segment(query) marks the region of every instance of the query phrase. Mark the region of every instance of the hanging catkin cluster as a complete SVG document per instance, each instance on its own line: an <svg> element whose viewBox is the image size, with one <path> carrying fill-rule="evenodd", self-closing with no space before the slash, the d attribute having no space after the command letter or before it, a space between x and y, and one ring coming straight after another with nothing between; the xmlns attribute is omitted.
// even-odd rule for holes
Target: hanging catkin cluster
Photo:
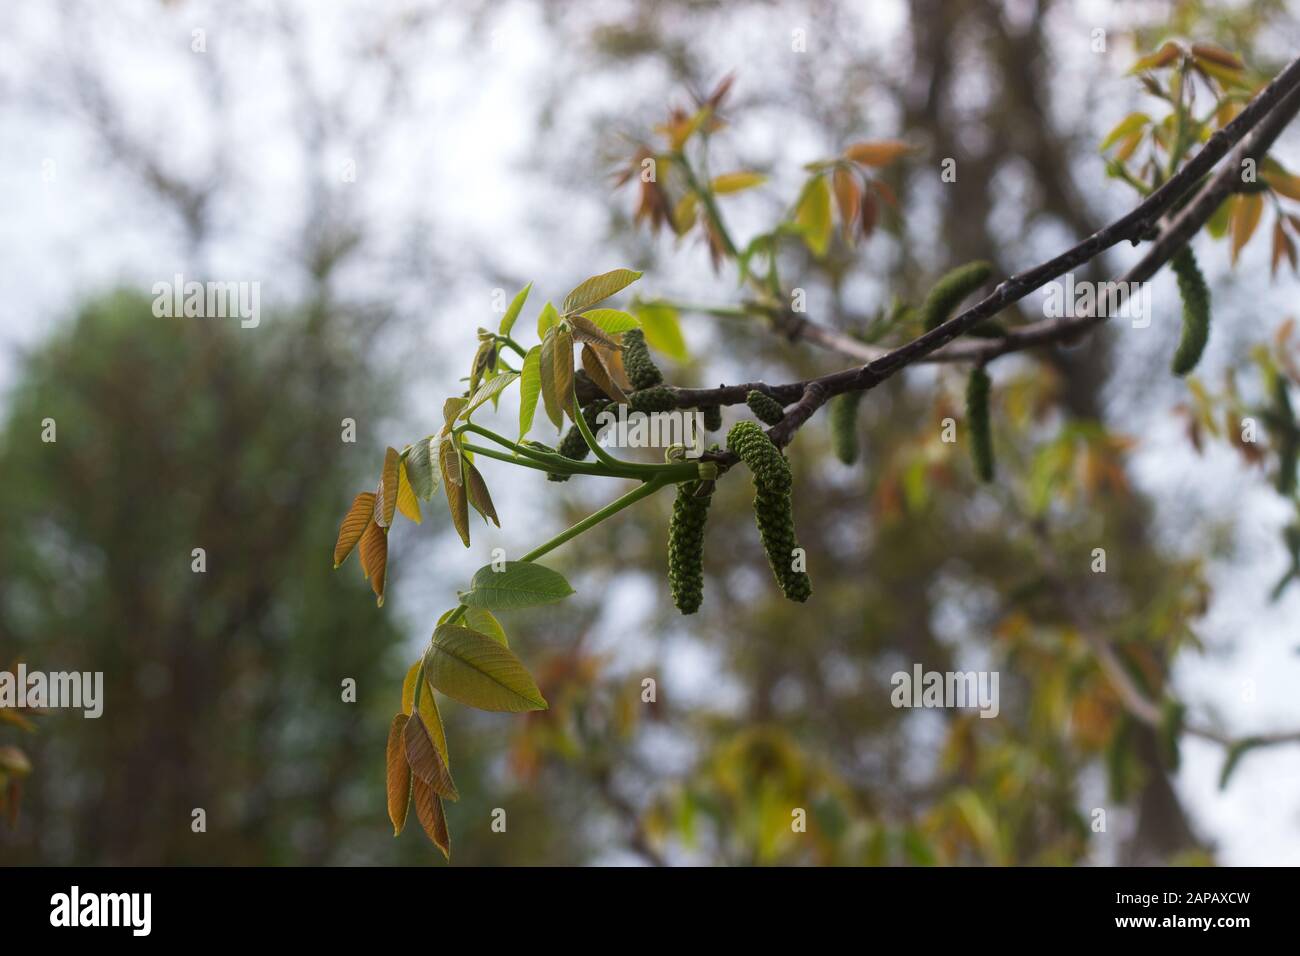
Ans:
<svg viewBox="0 0 1300 956"><path fill-rule="evenodd" d="M712 483L689 481L678 485L669 527L668 570L673 602L683 615L694 614L701 605L703 590L703 550L705 526L712 493Z"/></svg>
<svg viewBox="0 0 1300 956"><path fill-rule="evenodd" d="M1181 338L1172 362L1172 371L1179 376L1185 375L1196 366L1208 341L1210 318L1209 290L1190 247L1185 245L1171 260L1171 267L1175 273L1183 306Z"/></svg>
<svg viewBox="0 0 1300 956"><path fill-rule="evenodd" d="M976 367L971 371L968 381L966 397L967 411L967 422L969 429L970 450L975 471L980 481L987 482L992 480L995 468L989 408L990 377L982 367Z"/></svg>
<svg viewBox="0 0 1300 956"><path fill-rule="evenodd" d="M722 416L721 407L716 405L706 406L699 410L703 413L704 419L704 428L710 432L717 432L722 426Z"/></svg>
<svg viewBox="0 0 1300 956"><path fill-rule="evenodd" d="M777 424L785 416L784 407L776 400L763 392L752 390L747 393L746 403L755 416L762 422L770 426Z"/></svg>
<svg viewBox="0 0 1300 956"><path fill-rule="evenodd" d="M859 452L857 429L858 409L864 393L859 391L840 394L831 400L828 414L833 450L839 460L848 466L856 462Z"/></svg>
<svg viewBox="0 0 1300 956"><path fill-rule="evenodd" d="M947 273L933 286L920 308L920 314L925 330L930 331L951 317L956 308L963 300L987 281L993 272L989 262L974 261L954 269Z"/></svg>
<svg viewBox="0 0 1300 956"><path fill-rule="evenodd" d="M591 450L577 424L571 425L561 440L557 453L576 461L584 461ZM612 403L597 400L583 407L580 412L594 438L598 428L597 419L601 412L608 408ZM552 481L566 481L572 476L565 474L547 472L547 478Z"/></svg>
<svg viewBox="0 0 1300 956"><path fill-rule="evenodd" d="M806 572L794 568L797 545L791 503L791 474L788 462L759 426L751 421L742 421L733 426L728 434L728 448L748 466L754 477L756 492L754 502L756 524L774 576L783 593L788 599L801 602L806 601L812 592L810 579Z"/></svg>
<svg viewBox="0 0 1300 956"><path fill-rule="evenodd" d="M635 390L647 389L661 384L663 380L662 374L651 357L642 329L630 329L622 334L623 360L624 368L630 382Z"/></svg>

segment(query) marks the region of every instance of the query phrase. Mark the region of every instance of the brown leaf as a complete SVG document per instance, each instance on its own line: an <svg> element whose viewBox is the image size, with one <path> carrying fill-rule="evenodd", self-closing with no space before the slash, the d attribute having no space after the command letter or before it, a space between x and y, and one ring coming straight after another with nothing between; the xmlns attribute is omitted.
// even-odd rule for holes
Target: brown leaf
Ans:
<svg viewBox="0 0 1300 956"><path fill-rule="evenodd" d="M451 776L420 715L416 713L409 715L403 730L403 743L406 760L414 777L426 783L439 795L452 800L458 800L458 793Z"/></svg>
<svg viewBox="0 0 1300 956"><path fill-rule="evenodd" d="M1193 56L1198 59L1210 62L1232 70L1239 70L1244 69L1244 64L1240 59L1230 52L1218 46L1206 43L1193 43L1191 49Z"/></svg>
<svg viewBox="0 0 1300 956"><path fill-rule="evenodd" d="M621 349L621 346L602 329L593 322L581 315L574 315L568 319L574 339L585 344L597 345L610 349Z"/></svg>
<svg viewBox="0 0 1300 956"><path fill-rule="evenodd" d="M375 519L381 527L386 528L391 526L396 507L399 481L398 474L400 455L394 448L388 447L385 453L385 459L380 482L376 492Z"/></svg>
<svg viewBox="0 0 1300 956"><path fill-rule="evenodd" d="M469 502L486 520L491 520L499 529L500 523L486 484L479 471L469 461L465 461L466 489Z"/></svg>
<svg viewBox="0 0 1300 956"><path fill-rule="evenodd" d="M393 824L395 836L401 833L406 821L411 795L411 774L405 751L403 733L409 719L408 714L399 714L393 718L388 739L386 756L387 770L387 801L390 820Z"/></svg>
<svg viewBox="0 0 1300 956"><path fill-rule="evenodd" d="M387 542L387 531L372 521L365 530L360 543L360 551L362 568L370 582L377 599L378 606L383 607L386 580Z"/></svg>
<svg viewBox="0 0 1300 956"><path fill-rule="evenodd" d="M610 369L606 365L607 360L619 357L620 353L595 348L588 344L584 344L581 353L582 365L587 374L598 387L610 398L621 403L627 403L628 397L615 381ZM620 371L622 365L620 357L619 362Z"/></svg>
<svg viewBox="0 0 1300 956"><path fill-rule="evenodd" d="M873 234L879 219L879 206L874 196L868 192L864 192L862 196L860 214L860 227L863 238L868 238Z"/></svg>
<svg viewBox="0 0 1300 956"><path fill-rule="evenodd" d="M851 170L844 166L836 166L833 175L833 190L838 209L843 237L846 243L852 243L853 232L860 210L863 194L857 178Z"/></svg>
<svg viewBox="0 0 1300 956"><path fill-rule="evenodd" d="M1231 224L1232 241L1231 250L1231 261L1235 265L1241 251L1251 238L1261 218L1264 204L1262 195L1255 193L1238 197Z"/></svg>
<svg viewBox="0 0 1300 956"><path fill-rule="evenodd" d="M421 825L430 839L442 852L446 859L450 860L450 842L445 815L441 800L429 785L415 776L412 782L412 795Z"/></svg>
<svg viewBox="0 0 1300 956"><path fill-rule="evenodd" d="M334 551L334 568L339 567L350 554L372 520L374 511L375 495L369 492L363 492L358 494L341 524Z"/></svg>
<svg viewBox="0 0 1300 956"><path fill-rule="evenodd" d="M459 452L453 440L444 437L439 450L439 463L443 478L443 484L452 521L465 547L470 547L470 538L468 522L468 504L463 484L462 465Z"/></svg>
<svg viewBox="0 0 1300 956"><path fill-rule="evenodd" d="M906 142L893 140L862 142L850 145L843 154L846 158L857 163L874 167L882 167L891 163L912 149Z"/></svg>
<svg viewBox="0 0 1300 956"><path fill-rule="evenodd" d="M562 426L565 412L572 418L572 393L574 369L573 354L573 339L571 334L556 327L543 340L539 366L542 394L548 416L558 429Z"/></svg>

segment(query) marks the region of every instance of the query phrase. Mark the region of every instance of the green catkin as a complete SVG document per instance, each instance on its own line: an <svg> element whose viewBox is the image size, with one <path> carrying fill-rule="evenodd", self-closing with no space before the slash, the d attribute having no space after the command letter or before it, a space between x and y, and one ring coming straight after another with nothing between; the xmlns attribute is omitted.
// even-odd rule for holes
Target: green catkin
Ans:
<svg viewBox="0 0 1300 956"><path fill-rule="evenodd" d="M721 429L722 425L722 416L721 407L716 405L706 406L699 410L704 414L704 426L706 431L715 432Z"/></svg>
<svg viewBox="0 0 1300 956"><path fill-rule="evenodd" d="M919 310L926 331L932 330L948 319L963 300L987 281L993 272L990 263L983 261L973 261L948 272L933 286Z"/></svg>
<svg viewBox="0 0 1300 956"><path fill-rule="evenodd" d="M662 385L657 385L635 391L629 396L629 406L632 410L645 413L664 412L672 410L678 406L672 389Z"/></svg>
<svg viewBox="0 0 1300 956"><path fill-rule="evenodd" d="M793 570L794 552L798 546L794 526L790 491L765 487L756 477L754 505L755 517L761 540L775 578L784 596L791 601L804 602L811 596L812 588L807 572Z"/></svg>
<svg viewBox="0 0 1300 956"><path fill-rule="evenodd" d="M623 333L621 342L623 349L623 365L629 380L635 390L647 389L661 384L663 380L662 374L651 358L642 329L631 329Z"/></svg>
<svg viewBox="0 0 1300 956"><path fill-rule="evenodd" d="M857 461L859 450L857 430L857 417L860 402L864 393L859 391L841 394L831 400L828 414L832 444L834 452L841 462L847 465L852 465Z"/></svg>
<svg viewBox="0 0 1300 956"><path fill-rule="evenodd" d="M577 425L573 423L565 433L558 449L558 454L576 461L584 461L590 452L590 448ZM582 414L589 429L594 436L597 430L597 419L600 413L606 409L609 403L605 402L593 402L582 409ZM547 479L558 482L567 481L572 475L548 472Z"/></svg>
<svg viewBox="0 0 1300 956"><path fill-rule="evenodd" d="M1181 338L1172 362L1172 372L1181 377L1191 371L1199 361L1208 340L1210 320L1210 306L1209 291L1190 246L1185 246L1171 259L1171 266L1177 277L1177 283L1183 305Z"/></svg>
<svg viewBox="0 0 1300 956"><path fill-rule="evenodd" d="M971 370L967 387L967 420L969 431L970 450L975 471L979 479L984 482L992 481L994 474L994 458L989 410L990 377L981 366Z"/></svg>
<svg viewBox="0 0 1300 956"><path fill-rule="evenodd" d="M701 605L703 590L703 556L704 534L708 508L711 502L711 486L707 494L700 495L701 482L689 481L678 485L669 528L668 571L673 603L684 616L695 613Z"/></svg>
<svg viewBox="0 0 1300 956"><path fill-rule="evenodd" d="M765 424L771 426L776 424L785 416L784 407L776 400L763 392L752 390L747 393L746 403L755 416Z"/></svg>
<svg viewBox="0 0 1300 956"><path fill-rule="evenodd" d="M727 448L743 461L753 474L757 483L767 489L788 494L792 485L792 479L789 463L756 422L745 420L734 424L727 435Z"/></svg>

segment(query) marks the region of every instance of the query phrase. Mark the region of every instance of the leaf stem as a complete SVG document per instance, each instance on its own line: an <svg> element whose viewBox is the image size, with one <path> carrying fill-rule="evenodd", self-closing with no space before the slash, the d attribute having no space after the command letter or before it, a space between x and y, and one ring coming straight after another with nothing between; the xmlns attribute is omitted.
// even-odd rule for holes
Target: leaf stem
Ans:
<svg viewBox="0 0 1300 956"><path fill-rule="evenodd" d="M526 554L519 560L527 562L535 560L645 497L674 482L663 475L646 481L636 488L585 518Z"/></svg>

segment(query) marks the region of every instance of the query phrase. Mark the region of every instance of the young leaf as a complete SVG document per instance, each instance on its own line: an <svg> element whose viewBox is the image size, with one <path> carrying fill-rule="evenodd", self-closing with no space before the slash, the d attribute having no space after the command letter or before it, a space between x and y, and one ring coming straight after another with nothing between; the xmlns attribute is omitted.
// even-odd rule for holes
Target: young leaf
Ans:
<svg viewBox="0 0 1300 956"><path fill-rule="evenodd" d="M386 579L387 545L387 531L376 523L372 522L368 525L360 543L360 551L362 568L371 585L376 596L378 606L383 607Z"/></svg>
<svg viewBox="0 0 1300 956"><path fill-rule="evenodd" d="M480 568L472 577L470 589L459 593L461 603L473 607L500 610L554 603L562 600L574 592L564 577L557 572L533 562L508 562L500 572L491 564Z"/></svg>
<svg viewBox="0 0 1300 956"><path fill-rule="evenodd" d="M425 657L426 674L431 685L447 696L478 709L502 712L520 712L545 709L548 705L521 661L507 648L490 637L458 624L442 624L435 630L433 641Z"/></svg>
<svg viewBox="0 0 1300 956"><path fill-rule="evenodd" d="M431 442L435 440L421 438L413 444L407 454L405 465L407 477L416 496L426 501L430 500L437 489L439 480L438 471L435 470Z"/></svg>
<svg viewBox="0 0 1300 956"><path fill-rule="evenodd" d="M409 807L411 792L411 775L405 752L403 732L409 718L408 714L399 714L393 718L388 739L386 753L387 799L389 816L394 828L394 836L400 835L404 827Z"/></svg>
<svg viewBox="0 0 1300 956"><path fill-rule="evenodd" d="M1145 113L1135 112L1129 114L1114 127L1110 131L1100 144L1099 151L1104 152L1116 143L1142 130L1151 123L1151 117Z"/></svg>
<svg viewBox="0 0 1300 956"><path fill-rule="evenodd" d="M450 860L450 842L445 815L441 800L429 785L415 777L412 782L412 798L417 811L417 816L423 828L430 839L441 851L446 859Z"/></svg>
<svg viewBox="0 0 1300 956"><path fill-rule="evenodd" d="M467 398L461 397L452 397L445 400L443 412L444 416L444 434L450 431L459 416L468 402Z"/></svg>
<svg viewBox="0 0 1300 956"><path fill-rule="evenodd" d="M532 428L537 402L541 389L540 364L541 346L534 346L527 352L522 368L520 389L519 440L523 439Z"/></svg>
<svg viewBox="0 0 1300 956"><path fill-rule="evenodd" d="M450 766L448 747L443 726L437 706L433 689L428 683L426 678L424 690L420 695L419 714L445 765ZM403 684L402 697L402 712L408 716L413 712L416 686L422 661L417 661L409 668Z"/></svg>
<svg viewBox="0 0 1300 956"><path fill-rule="evenodd" d="M368 492L363 492L358 494L341 524L334 551L334 567L338 568L349 555L363 534L373 518L375 501L375 494Z"/></svg>
<svg viewBox="0 0 1300 956"><path fill-rule="evenodd" d="M547 301L539 314L537 322L537 333L539 340L544 339L548 330L558 324L560 318L559 314L551 303Z"/></svg>
<svg viewBox="0 0 1300 956"><path fill-rule="evenodd" d="M459 452L453 440L448 437L443 439L439 453L440 467L442 472L444 489L453 523L465 547L470 547L470 539L468 521L468 504L462 476L461 462Z"/></svg>
<svg viewBox="0 0 1300 956"><path fill-rule="evenodd" d="M620 349L619 344L613 339L599 326L587 317L582 315L573 315L568 320L574 339L585 344L596 345L612 349Z"/></svg>
<svg viewBox="0 0 1300 956"><path fill-rule="evenodd" d="M412 775L430 785L438 795L455 801L459 795L451 776L420 715L411 714L403 730L403 744L406 758Z"/></svg>
<svg viewBox="0 0 1300 956"><path fill-rule="evenodd" d="M597 386L612 399L621 403L627 403L628 398L625 392L618 384L606 363L618 358L618 352L613 353L584 344L581 352L583 369Z"/></svg>
<svg viewBox="0 0 1300 956"><path fill-rule="evenodd" d="M562 311L565 315L571 315L585 310L622 290L640 278L643 273L627 269L616 269L609 272L588 278L572 290L564 300Z"/></svg>
<svg viewBox="0 0 1300 956"><path fill-rule="evenodd" d="M398 475L400 456L394 448L388 447L385 453L385 459L380 483L377 492L377 499L375 505L375 520L383 528L390 528L395 511L398 486Z"/></svg>
<svg viewBox="0 0 1300 956"><path fill-rule="evenodd" d="M532 287L531 281L515 296L502 319L499 328L499 334L505 336L509 335L527 299Z"/></svg>
<svg viewBox="0 0 1300 956"><path fill-rule="evenodd" d="M831 196L829 187L824 176L818 175L809 181L804 190L796 211L795 220L803 235L806 244L812 253L819 258L823 257L828 249L832 230L831 205Z"/></svg>
<svg viewBox="0 0 1300 956"><path fill-rule="evenodd" d="M833 190L840 217L842 234L846 243L852 241L853 229L862 206L862 191L857 178L851 170L843 166L837 166L832 175Z"/></svg>
<svg viewBox="0 0 1300 956"><path fill-rule="evenodd" d="M1261 218L1264 204L1261 194L1254 193L1239 196L1231 225L1232 238L1231 243L1231 262L1235 265L1241 251L1251 238Z"/></svg>
<svg viewBox="0 0 1300 956"><path fill-rule="evenodd" d="M663 303L636 303L635 309L645 335L647 344L653 349L667 356L677 362L687 362L689 356L684 338L681 331L677 309Z"/></svg>
<svg viewBox="0 0 1300 956"><path fill-rule="evenodd" d="M408 472L405 462L399 463L398 477L397 508L404 516L415 523L420 524L422 520L418 501L409 478Z"/></svg>
<svg viewBox="0 0 1300 956"><path fill-rule="evenodd" d="M553 326L545 335L540 348L539 371L540 389L546 414L558 430L563 427L563 414L555 379L555 355L558 332Z"/></svg>
<svg viewBox="0 0 1300 956"><path fill-rule="evenodd" d="M720 195L738 192L759 186L768 179L765 175L757 172L739 171L720 175L714 178L711 184L711 188L714 193Z"/></svg>
<svg viewBox="0 0 1300 956"><path fill-rule="evenodd" d="M851 145L844 152L845 157L854 162L873 167L883 167L910 151L911 147L906 143L899 141L888 140L872 142L862 142Z"/></svg>
<svg viewBox="0 0 1300 956"><path fill-rule="evenodd" d="M473 630L492 638L505 646L509 647L509 642L502 626L495 616L489 611L483 608L471 607L465 607L462 619L466 626ZM445 623L457 609L451 609L444 613L438 620L438 625Z"/></svg>
<svg viewBox="0 0 1300 956"><path fill-rule="evenodd" d="M507 372L498 375L482 383L474 393L461 413L462 417L468 420L473 412L488 401L496 397L519 377L519 373Z"/></svg>
<svg viewBox="0 0 1300 956"><path fill-rule="evenodd" d="M464 461L465 485L469 502L483 517L485 521L489 520L499 528L500 523L485 482L480 473L469 461Z"/></svg>
<svg viewBox="0 0 1300 956"><path fill-rule="evenodd" d="M627 312L613 309L593 309L584 313L581 317L597 327L605 333L615 335L640 326L638 320Z"/></svg>

